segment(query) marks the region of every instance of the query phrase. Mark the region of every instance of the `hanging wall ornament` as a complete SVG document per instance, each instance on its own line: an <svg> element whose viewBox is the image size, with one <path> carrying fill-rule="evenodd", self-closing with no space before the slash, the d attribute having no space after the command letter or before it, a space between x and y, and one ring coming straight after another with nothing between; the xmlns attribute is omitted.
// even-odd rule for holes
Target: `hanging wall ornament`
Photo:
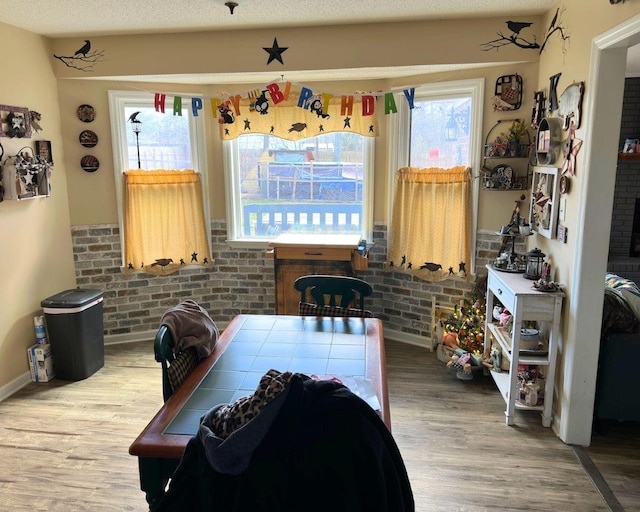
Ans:
<svg viewBox="0 0 640 512"><path fill-rule="evenodd" d="M98 170L100 164L98 159L92 155L85 155L81 160L81 166L84 171L92 173Z"/></svg>
<svg viewBox="0 0 640 512"><path fill-rule="evenodd" d="M98 142L98 137L96 133L90 130L83 130L79 136L79 141L82 146L88 148L92 148L96 146Z"/></svg>
<svg viewBox="0 0 640 512"><path fill-rule="evenodd" d="M577 83L574 83L566 88L559 99L558 115L564 119L563 129L567 131L572 123L575 129L580 128L581 120L581 110L584 91L584 82Z"/></svg>
<svg viewBox="0 0 640 512"><path fill-rule="evenodd" d="M550 114L554 111L558 109L558 99L557 90L558 84L561 74L562 73L558 73L550 77L549 93L549 97L548 112Z"/></svg>
<svg viewBox="0 0 640 512"><path fill-rule="evenodd" d="M30 111L28 112L30 124L34 132L37 134L41 131L42 131L42 128L40 124L41 118L42 117L40 113L36 111Z"/></svg>
<svg viewBox="0 0 640 512"><path fill-rule="evenodd" d="M93 106L86 104L81 104L77 109L76 114L79 120L86 123L94 122L96 116L96 112Z"/></svg>
<svg viewBox="0 0 640 512"><path fill-rule="evenodd" d="M534 93L532 109L531 128L537 130L540 122L544 116L545 106L545 96L543 91L538 91Z"/></svg>
<svg viewBox="0 0 640 512"><path fill-rule="evenodd" d="M522 100L522 95L523 85L522 78L517 74L507 75L499 77L496 81L493 100L494 111L507 111L516 110L520 108Z"/></svg>
<svg viewBox="0 0 640 512"><path fill-rule="evenodd" d="M583 141L580 139L575 138L575 127L572 122L569 132L569 134L563 145L563 151L564 159L560 174L573 176L575 174L576 160L577 155L581 148Z"/></svg>
<svg viewBox="0 0 640 512"><path fill-rule="evenodd" d="M276 60L283 64L282 55L289 47L279 47L278 45L277 38L274 38L274 41L272 47L263 47L263 50L270 54L267 63L268 66L273 60Z"/></svg>

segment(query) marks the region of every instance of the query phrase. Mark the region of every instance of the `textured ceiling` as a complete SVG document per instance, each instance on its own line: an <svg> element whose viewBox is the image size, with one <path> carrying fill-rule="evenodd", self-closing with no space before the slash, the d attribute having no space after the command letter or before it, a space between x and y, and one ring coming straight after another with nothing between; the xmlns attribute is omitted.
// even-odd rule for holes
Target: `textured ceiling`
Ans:
<svg viewBox="0 0 640 512"><path fill-rule="evenodd" d="M462 18L482 16L524 16L541 14L553 6L556 0L316 0L236 0L237 6L232 16L222 0L148 0L142 1L120 0L1 0L0 21L49 37L86 37L111 34L196 31L331 25L340 24Z"/></svg>

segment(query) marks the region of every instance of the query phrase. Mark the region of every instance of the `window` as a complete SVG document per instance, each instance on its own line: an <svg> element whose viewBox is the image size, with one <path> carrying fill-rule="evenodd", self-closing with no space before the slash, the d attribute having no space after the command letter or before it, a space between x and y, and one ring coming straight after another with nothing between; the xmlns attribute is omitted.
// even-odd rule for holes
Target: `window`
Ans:
<svg viewBox="0 0 640 512"><path fill-rule="evenodd" d="M479 168L482 143L482 100L484 92L484 81L479 79L426 85L416 89L413 109L409 109L407 102L398 102L399 108L398 114L390 119L390 167L393 171L407 167L420 168L440 168L447 169L459 166L469 166L472 170L472 176L476 176ZM472 190L472 207L471 232L475 234L477 222L478 187L474 179ZM394 199L395 172L390 172L389 180L389 226L393 226L391 207ZM475 254L475 237L471 236L471 254ZM466 268L467 272L474 273L473 258L471 268Z"/></svg>
<svg viewBox="0 0 640 512"><path fill-rule="evenodd" d="M119 91L109 91L109 100L112 132L116 189L123 258L122 263L124 272L141 270L155 274L167 274L179 269L183 265L211 265L209 217L206 194L206 172L204 157L203 118L193 117L188 108L179 108L180 115L174 115L172 105L167 104L166 113L156 112L153 94Z"/></svg>
<svg viewBox="0 0 640 512"><path fill-rule="evenodd" d="M269 135L246 134L223 142L225 171L227 176L227 212L229 239L236 242L267 241L284 232L308 234L313 233L356 233L366 238L371 238L372 220L373 138L353 133L338 132L292 141Z"/></svg>

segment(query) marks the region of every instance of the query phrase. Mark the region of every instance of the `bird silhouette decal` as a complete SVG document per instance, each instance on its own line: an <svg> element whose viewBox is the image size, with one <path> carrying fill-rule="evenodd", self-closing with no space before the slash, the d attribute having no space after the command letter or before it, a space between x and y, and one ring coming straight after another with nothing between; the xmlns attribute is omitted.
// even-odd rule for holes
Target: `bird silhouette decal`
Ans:
<svg viewBox="0 0 640 512"><path fill-rule="evenodd" d="M439 264L431 262L426 262L418 268L422 270L426 269L432 272L434 272L442 268L443 267Z"/></svg>
<svg viewBox="0 0 640 512"><path fill-rule="evenodd" d="M91 44L90 40L84 40L85 44L74 53L74 56L79 56L86 57L89 52L91 48Z"/></svg>
<svg viewBox="0 0 640 512"><path fill-rule="evenodd" d="M174 261L170 258L159 258L161 259L156 259L155 262L150 265L152 267L156 266L160 266L164 269L165 267Z"/></svg>
<svg viewBox="0 0 640 512"><path fill-rule="evenodd" d="M558 19L560 8L558 7L557 9L554 17L550 23L549 27L548 31L549 30L553 29L556 25Z"/></svg>
<svg viewBox="0 0 640 512"><path fill-rule="evenodd" d="M508 28L515 34L519 34L521 30L528 27L532 25L532 23L530 22L523 22L507 21L506 23Z"/></svg>
<svg viewBox="0 0 640 512"><path fill-rule="evenodd" d="M305 123L298 122L292 124L290 129L287 131L290 133L294 131L299 132L301 132L307 128L307 124Z"/></svg>
<svg viewBox="0 0 640 512"><path fill-rule="evenodd" d="M136 111L129 116L128 121L132 123L135 123L142 122L138 120L137 117L141 112L140 111Z"/></svg>

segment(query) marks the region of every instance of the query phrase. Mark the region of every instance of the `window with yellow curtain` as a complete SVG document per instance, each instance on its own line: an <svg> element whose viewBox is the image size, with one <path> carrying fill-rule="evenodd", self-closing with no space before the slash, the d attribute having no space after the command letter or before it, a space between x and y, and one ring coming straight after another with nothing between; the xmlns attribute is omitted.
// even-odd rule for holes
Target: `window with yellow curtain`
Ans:
<svg viewBox="0 0 640 512"><path fill-rule="evenodd" d="M391 225L389 231L388 267L392 269L397 268L410 272L420 278L429 281L439 281L455 277L467 279L469 273L471 254L471 168L463 166L448 169L436 168L421 169L409 167L396 171Z"/></svg>
<svg viewBox="0 0 640 512"><path fill-rule="evenodd" d="M159 275L166 275L184 268L212 266L210 223L208 216L206 163L204 145L204 116L195 116L191 109L178 105L163 112L156 110L153 94L135 91L109 91L109 98L114 158L114 166L122 252L122 269L124 273L140 272Z"/></svg>
<svg viewBox="0 0 640 512"><path fill-rule="evenodd" d="M210 266L212 262L207 239L207 233L202 204L202 192L199 173L193 170L131 170L125 172L125 192L124 215L126 271L131 272L139 270L152 274L168 274L188 265Z"/></svg>

